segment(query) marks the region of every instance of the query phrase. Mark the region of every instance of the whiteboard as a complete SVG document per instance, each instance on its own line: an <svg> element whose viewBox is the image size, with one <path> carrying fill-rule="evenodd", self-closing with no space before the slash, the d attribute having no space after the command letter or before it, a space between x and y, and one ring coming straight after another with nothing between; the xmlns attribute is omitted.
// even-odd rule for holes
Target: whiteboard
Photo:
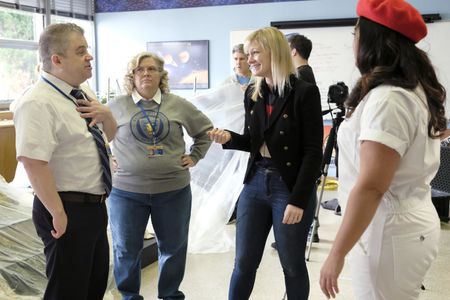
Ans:
<svg viewBox="0 0 450 300"><path fill-rule="evenodd" d="M284 34L295 32L302 34L309 38L312 42L313 46L309 62L314 71L317 84L319 88L321 95L322 106L324 110L328 108L327 99L327 95L329 86L339 81L343 81L348 85L350 90L360 75L359 71L355 65L352 43L353 43L353 26L344 26L340 27L330 27L285 29L281 30ZM439 80L446 89L448 94L450 94L450 21L427 24L428 30L428 36L417 45L422 49L427 52L435 68ZM250 29L246 30L238 30L230 32L230 53L233 45L244 42L246 37L255 29ZM450 106L447 102L446 107L447 116L449 116L449 110Z"/></svg>

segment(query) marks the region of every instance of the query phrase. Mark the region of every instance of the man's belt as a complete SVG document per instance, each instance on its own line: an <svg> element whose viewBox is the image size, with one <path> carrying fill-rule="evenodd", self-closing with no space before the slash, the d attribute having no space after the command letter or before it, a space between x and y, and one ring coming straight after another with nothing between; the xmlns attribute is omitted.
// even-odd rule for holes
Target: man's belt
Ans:
<svg viewBox="0 0 450 300"><path fill-rule="evenodd" d="M105 202L107 197L106 194L99 195L87 193L79 192L58 192L63 202L83 203L87 204L88 203L94 204L96 203L100 204Z"/></svg>

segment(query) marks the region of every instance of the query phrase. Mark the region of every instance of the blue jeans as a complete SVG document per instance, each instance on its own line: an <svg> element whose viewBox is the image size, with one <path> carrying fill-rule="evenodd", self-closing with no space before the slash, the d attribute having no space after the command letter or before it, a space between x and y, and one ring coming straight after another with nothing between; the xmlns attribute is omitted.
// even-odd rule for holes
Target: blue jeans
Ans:
<svg viewBox="0 0 450 300"><path fill-rule="evenodd" d="M236 251L235 263L229 290L229 300L248 300L253 288L257 270L261 260L268 235L272 226L279 256L283 269L288 300L308 299L309 291L309 279L304 255L308 234L314 216L315 202L315 194L307 195L310 203L304 212L300 223L291 225L281 224L290 194L279 172L275 169L267 169L255 166L255 173L251 179L245 186L240 196L237 210Z"/></svg>
<svg viewBox="0 0 450 300"><path fill-rule="evenodd" d="M141 257L143 246L143 236L150 216L157 240L158 246L158 264L159 268L158 291L158 298L166 300L179 299L185 299L184 294L178 289L184 276L185 269L192 195L190 185L181 189L173 191L155 194L145 194L129 192L113 188L108 201L109 217L113 240L114 260L114 274L117 287L124 300L131 300L144 299L139 294L140 289Z"/></svg>

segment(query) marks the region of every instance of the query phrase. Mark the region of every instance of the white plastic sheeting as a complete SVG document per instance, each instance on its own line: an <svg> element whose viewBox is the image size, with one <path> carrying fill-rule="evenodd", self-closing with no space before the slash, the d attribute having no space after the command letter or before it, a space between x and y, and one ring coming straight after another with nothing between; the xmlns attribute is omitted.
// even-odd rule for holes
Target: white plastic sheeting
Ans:
<svg viewBox="0 0 450 300"><path fill-rule="evenodd" d="M188 249L189 253L216 253L229 251L234 245L234 235L230 235L230 230L227 230L226 225L234 209L235 205L243 186L242 182L244 177L248 158L248 152L229 150L223 150L221 145L213 143L207 154L191 171L191 184L193 197ZM215 127L227 129L237 132L243 132L244 118L243 92L237 84L231 83L221 86L206 93L196 96L190 100L196 107L209 117Z"/></svg>
<svg viewBox="0 0 450 300"><path fill-rule="evenodd" d="M31 219L32 196L31 192L11 187L0 177L0 299L39 299L38 297L45 288L46 283L45 268L45 258L43 254L43 246L41 241L38 237Z"/></svg>

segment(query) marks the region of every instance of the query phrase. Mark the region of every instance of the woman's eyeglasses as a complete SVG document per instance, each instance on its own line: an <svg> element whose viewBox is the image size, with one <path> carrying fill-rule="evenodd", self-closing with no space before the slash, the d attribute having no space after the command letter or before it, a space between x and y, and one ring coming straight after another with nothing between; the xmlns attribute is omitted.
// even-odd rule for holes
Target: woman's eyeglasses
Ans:
<svg viewBox="0 0 450 300"><path fill-rule="evenodd" d="M150 74L154 74L161 71L159 69L153 66L149 66L151 67L138 67L135 69L134 69L133 73L139 75L144 75L146 72Z"/></svg>

